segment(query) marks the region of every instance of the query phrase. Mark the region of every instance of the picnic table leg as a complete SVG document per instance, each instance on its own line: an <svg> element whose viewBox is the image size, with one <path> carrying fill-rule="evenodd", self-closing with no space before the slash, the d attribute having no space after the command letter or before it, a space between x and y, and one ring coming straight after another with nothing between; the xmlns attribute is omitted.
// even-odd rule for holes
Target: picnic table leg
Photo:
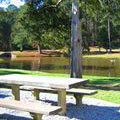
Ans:
<svg viewBox="0 0 120 120"><path fill-rule="evenodd" d="M39 99L40 90L36 89L35 88L32 92L32 95L36 98L34 99L39 100L40 98Z"/></svg>
<svg viewBox="0 0 120 120"><path fill-rule="evenodd" d="M74 94L74 96L76 100L76 105L79 106L83 103L82 102L83 95Z"/></svg>
<svg viewBox="0 0 120 120"><path fill-rule="evenodd" d="M41 120L42 116L42 114L40 114L30 113L31 117L32 115L33 120Z"/></svg>
<svg viewBox="0 0 120 120"><path fill-rule="evenodd" d="M61 110L60 114L65 115L66 113L66 90L64 89L60 90L58 90L58 105L62 107L62 112Z"/></svg>
<svg viewBox="0 0 120 120"><path fill-rule="evenodd" d="M12 85L12 93L14 96L15 100L20 100L20 91L19 87L21 86L18 85Z"/></svg>

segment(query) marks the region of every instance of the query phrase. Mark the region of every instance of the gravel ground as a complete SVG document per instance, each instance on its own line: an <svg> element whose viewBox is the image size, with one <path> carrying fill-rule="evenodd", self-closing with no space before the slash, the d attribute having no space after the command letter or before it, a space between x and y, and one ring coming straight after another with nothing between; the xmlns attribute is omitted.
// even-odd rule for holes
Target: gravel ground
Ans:
<svg viewBox="0 0 120 120"><path fill-rule="evenodd" d="M90 98L83 98L83 105L79 106L75 106L75 101L74 97L70 96L67 96L67 112L66 116L54 115L48 116L44 115L42 118L42 120L120 120L120 105L109 102L108 102L101 100ZM4 108L0 108L0 120L32 120L32 119L29 113L27 112L12 110ZM53 94L41 93L41 102L48 102L49 105L52 101L52 103L56 104L57 99L57 95ZM13 99L13 97L10 89L0 89L0 99ZM34 100L34 97L32 96L31 92L25 91L21 91L21 100L32 101Z"/></svg>

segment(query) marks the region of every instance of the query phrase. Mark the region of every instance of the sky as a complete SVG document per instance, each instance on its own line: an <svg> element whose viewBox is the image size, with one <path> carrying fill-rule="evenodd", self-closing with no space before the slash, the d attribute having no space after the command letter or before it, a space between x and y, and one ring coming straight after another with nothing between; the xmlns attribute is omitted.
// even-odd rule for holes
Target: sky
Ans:
<svg viewBox="0 0 120 120"><path fill-rule="evenodd" d="M2 7L6 8L9 4L13 4L18 7L24 4L24 2L19 0L11 0L11 1L8 5L6 2L0 3L0 7Z"/></svg>

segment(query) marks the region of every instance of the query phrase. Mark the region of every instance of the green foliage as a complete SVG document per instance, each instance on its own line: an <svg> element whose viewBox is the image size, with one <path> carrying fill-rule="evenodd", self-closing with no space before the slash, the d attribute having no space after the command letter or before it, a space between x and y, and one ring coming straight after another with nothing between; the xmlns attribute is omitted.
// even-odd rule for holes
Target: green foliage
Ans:
<svg viewBox="0 0 120 120"><path fill-rule="evenodd" d="M28 7L25 12L25 13L20 20L20 22L24 27L29 34L29 40L32 42L36 42L40 47L41 48L47 48L45 47L52 48L60 48L65 46L68 45L69 42L66 42L70 40L69 36L70 32L70 15L69 13L71 10L71 8L68 2L64 2L64 3L57 7L55 7L51 6L55 4L54 0L48 1L50 0L46 0L44 4L40 5L42 1L43 0L37 0L33 2L33 1L27 3L26 6ZM66 12L67 10L68 12Z"/></svg>
<svg viewBox="0 0 120 120"><path fill-rule="evenodd" d="M119 34L116 30L115 32L113 31L117 28L118 32L119 31L118 27L120 23L120 1L118 0L91 0L83 1L85 0L80 0L80 5L82 12L82 18L81 20L84 27L82 27L83 41L84 46L88 49L88 47L92 44L98 45L104 47L104 48L108 48L109 46L108 36L108 32L110 32L111 38L112 47L114 47L112 40L113 41L119 41L118 38L119 40L120 32ZM110 19L111 24L110 26L110 30L108 30L108 19Z"/></svg>
<svg viewBox="0 0 120 120"><path fill-rule="evenodd" d="M13 35L12 33L13 40L13 44L17 46L18 48L23 49L27 45L31 45L32 47L32 43L36 43L40 48L55 48L52 41L57 39L53 36L56 36L56 32L53 28L57 27L56 26L55 23L56 23L54 19L56 19L55 14L52 13L56 12L56 10L55 8L47 7L49 8L44 8L44 5L39 7L36 7L40 4L41 0L37 0L39 1L29 2L22 7L21 7L17 16L16 22L13 28ZM55 44L55 41L54 42Z"/></svg>
<svg viewBox="0 0 120 120"><path fill-rule="evenodd" d="M6 11L2 10L1 12L0 10L0 44L1 48L0 46L1 50L3 50L7 51L11 50L11 30L12 26L15 21L15 17L16 11L12 10L14 11L8 10L10 11Z"/></svg>
<svg viewBox="0 0 120 120"><path fill-rule="evenodd" d="M18 13L16 17L16 19L15 23L12 28L12 34L11 35L12 39L12 43L13 49L18 49L22 51L24 49L26 49L26 47L30 46L29 35L29 34L21 23L20 20L25 18L23 18L23 17L27 8L27 6L23 6L23 8L22 6Z"/></svg>
<svg viewBox="0 0 120 120"><path fill-rule="evenodd" d="M19 10L16 6L12 5L9 5L5 12L3 8L0 8L0 43L1 49L9 50L11 47L11 45L14 49L18 49L23 50L28 48L33 49L31 44L36 43L36 48L34 49L37 49L37 47L42 49L47 48L51 49L66 48L70 49L71 20L71 5L72 7L71 1L67 0L63 0L57 7L56 4L58 0L34 0L36 1L30 0L23 0L26 1L26 2L24 6L19 8ZM111 36L111 41L113 49L114 48L119 47L120 35L120 1L118 0L79 0L80 10L80 16L82 36L84 49L87 49L89 52L89 47L92 45L98 45L107 49L109 48L108 39L108 32ZM110 21L110 29L108 29L108 18ZM10 43L8 47L7 48L6 43ZM9 3L9 1L5 0L5 1ZM6 27L3 26L6 24ZM7 31L9 32L4 32Z"/></svg>

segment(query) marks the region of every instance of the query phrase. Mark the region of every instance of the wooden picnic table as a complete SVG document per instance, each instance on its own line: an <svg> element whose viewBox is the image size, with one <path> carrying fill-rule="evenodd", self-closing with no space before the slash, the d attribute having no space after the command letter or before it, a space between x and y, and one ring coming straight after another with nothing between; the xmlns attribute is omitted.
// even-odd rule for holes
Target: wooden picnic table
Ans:
<svg viewBox="0 0 120 120"><path fill-rule="evenodd" d="M18 88L22 85L26 85L40 87L46 87L56 89L58 90L58 106L59 104L62 108L62 114L65 114L66 112L66 90L74 87L79 86L88 82L88 80L87 79L73 78L54 77L43 76L31 75L16 74L13 74L9 75L1 75L0 78L0 83L2 83L7 84L12 86L12 92L15 97L15 99L20 100L19 95L20 97L20 88Z"/></svg>

